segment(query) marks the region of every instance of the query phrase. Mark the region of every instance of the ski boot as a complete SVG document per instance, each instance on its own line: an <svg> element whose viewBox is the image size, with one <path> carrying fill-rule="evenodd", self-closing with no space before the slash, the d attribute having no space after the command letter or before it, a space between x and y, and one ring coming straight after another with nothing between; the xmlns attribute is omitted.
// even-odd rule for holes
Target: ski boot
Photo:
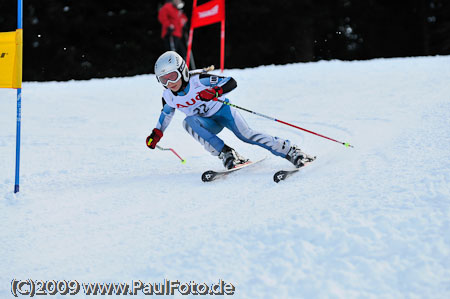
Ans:
<svg viewBox="0 0 450 299"><path fill-rule="evenodd" d="M314 161L315 157L310 156L300 150L297 146L293 145L290 149L286 156L286 159L292 163L295 167L299 168L303 166L307 162Z"/></svg>
<svg viewBox="0 0 450 299"><path fill-rule="evenodd" d="M223 164L226 169L231 169L236 167L247 162L250 159L246 159L241 156L233 149L226 145L224 145L224 147L219 155L219 158L222 159Z"/></svg>

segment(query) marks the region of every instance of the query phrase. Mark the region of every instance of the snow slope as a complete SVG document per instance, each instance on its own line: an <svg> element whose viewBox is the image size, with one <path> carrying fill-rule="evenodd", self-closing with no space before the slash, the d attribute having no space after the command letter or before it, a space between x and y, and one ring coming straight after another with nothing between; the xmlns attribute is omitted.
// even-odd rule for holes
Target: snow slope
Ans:
<svg viewBox="0 0 450 299"><path fill-rule="evenodd" d="M337 61L262 67L224 72L237 80L239 87L228 95L231 101L238 105L294 124L355 146L351 149L319 137L243 112L251 127L296 142L305 152L319 156L315 163L287 181L276 185L272 180L273 172L290 164L260 148L242 143L226 130L219 135L241 154L254 159L269 155L262 164L210 184L201 183L200 176L205 169L221 169L221 162L208 154L182 128L183 113L177 112L160 145L176 149L187 162L184 166L172 153L147 149L144 142L159 116L162 90L153 75L99 80L23 84L22 121L21 191L14 195L15 129L15 90L0 89L0 298L11 297L11 279L56 280L76 280L80 282L162 282L166 279L210 284L223 280L235 286L235 298L450 298L450 56L346 62ZM74 298L85 297L82 291Z"/></svg>

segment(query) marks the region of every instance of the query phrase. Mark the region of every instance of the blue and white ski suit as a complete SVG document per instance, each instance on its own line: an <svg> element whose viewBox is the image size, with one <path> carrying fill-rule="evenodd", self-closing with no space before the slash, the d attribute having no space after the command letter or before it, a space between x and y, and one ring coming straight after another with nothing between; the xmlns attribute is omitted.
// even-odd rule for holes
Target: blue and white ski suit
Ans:
<svg viewBox="0 0 450 299"><path fill-rule="evenodd" d="M218 156L224 147L224 141L216 135L225 127L232 131L239 139L247 143L258 145L272 152L273 154L285 158L290 148L290 141L252 130L248 125L237 109L221 103L217 101L201 101L198 95L200 91L210 87L219 86L223 88L224 94L234 89L237 85L235 80L230 77L222 77L208 74L192 75L189 81L184 89L176 93L172 92L170 89L166 89L163 94L163 107L156 128L164 132L170 123L177 108L187 115L183 122L184 129L199 142L203 145L205 149L213 155ZM230 102L223 94L219 99Z"/></svg>

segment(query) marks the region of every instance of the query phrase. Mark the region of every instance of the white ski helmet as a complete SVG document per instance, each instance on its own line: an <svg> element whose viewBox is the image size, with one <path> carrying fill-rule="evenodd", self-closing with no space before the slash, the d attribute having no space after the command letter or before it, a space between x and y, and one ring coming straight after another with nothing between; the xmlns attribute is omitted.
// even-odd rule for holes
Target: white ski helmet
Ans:
<svg viewBox="0 0 450 299"><path fill-rule="evenodd" d="M186 84L189 80L189 71L187 66L183 58L177 53L173 51L167 51L158 58L155 64L154 70L157 80L165 87L167 87L168 82L177 82L181 76ZM176 71L176 80L174 75L174 73ZM174 76L164 76L170 74Z"/></svg>

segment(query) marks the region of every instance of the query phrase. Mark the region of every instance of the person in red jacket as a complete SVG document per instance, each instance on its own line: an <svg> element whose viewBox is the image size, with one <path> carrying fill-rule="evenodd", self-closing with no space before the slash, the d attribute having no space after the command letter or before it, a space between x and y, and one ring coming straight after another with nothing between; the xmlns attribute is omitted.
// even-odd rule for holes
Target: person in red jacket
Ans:
<svg viewBox="0 0 450 299"><path fill-rule="evenodd" d="M164 42L165 49L168 50L175 51L184 58L186 57L186 48L182 41L183 33L183 26L187 23L188 19L181 9L184 7L184 3L180 0L166 0L166 2L160 9L158 15L158 19L162 26L161 36Z"/></svg>

